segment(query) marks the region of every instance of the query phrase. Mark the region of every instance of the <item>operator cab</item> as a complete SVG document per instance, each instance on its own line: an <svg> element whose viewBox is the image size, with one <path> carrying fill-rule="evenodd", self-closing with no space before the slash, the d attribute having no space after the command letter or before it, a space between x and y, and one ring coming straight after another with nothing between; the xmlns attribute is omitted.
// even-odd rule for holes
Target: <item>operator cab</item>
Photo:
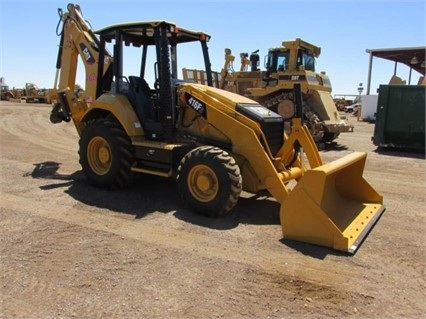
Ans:
<svg viewBox="0 0 426 319"><path fill-rule="evenodd" d="M293 71L295 67L294 63L296 63L296 70L301 70L300 66L305 70L315 72L315 56L314 52L306 48L301 47L297 49L297 56L295 57L296 61L294 62L294 58L291 57L291 51L281 48L270 50L268 54L265 58L265 67L268 72L271 73L287 71ZM293 58L293 62L289 61Z"/></svg>
<svg viewBox="0 0 426 319"><path fill-rule="evenodd" d="M265 60L265 67L270 73L281 72L287 70L289 66L289 52L287 51L275 50L277 51L270 51Z"/></svg>
<svg viewBox="0 0 426 319"><path fill-rule="evenodd" d="M177 27L175 23L164 21L152 21L148 22L138 22L115 25L96 31L100 38L99 62L104 60L106 43L112 43L114 56L112 85L110 81L111 92L125 95L134 109L148 139L159 140L170 140L173 136L176 117L176 87L179 82L178 78L177 49L178 44L192 42L200 42L206 71L208 85L212 85L212 76L207 44L210 38L209 34L189 30ZM133 47L132 51L137 51L141 54L140 65L136 67L132 66L131 74L124 74L124 53L125 47ZM150 87L147 81L148 73L153 72L155 78L153 87ZM107 85L100 83L97 88L97 98L101 95L103 90ZM100 64L98 74L102 74L102 64ZM154 61L150 66L148 62L148 58ZM155 57L149 57L147 52L151 53Z"/></svg>
<svg viewBox="0 0 426 319"><path fill-rule="evenodd" d="M303 48L300 48L298 51L297 62L297 66L303 66L305 70L315 72L315 59L314 54L311 50Z"/></svg>

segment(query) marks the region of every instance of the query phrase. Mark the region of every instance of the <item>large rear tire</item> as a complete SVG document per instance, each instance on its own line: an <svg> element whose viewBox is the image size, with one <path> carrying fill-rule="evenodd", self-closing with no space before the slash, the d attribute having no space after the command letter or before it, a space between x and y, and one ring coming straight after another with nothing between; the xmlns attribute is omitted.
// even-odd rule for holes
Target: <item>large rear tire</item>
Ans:
<svg viewBox="0 0 426 319"><path fill-rule="evenodd" d="M242 179L239 168L234 159L226 152L217 147L209 146L203 146L195 149L186 154L181 161L177 171L177 177L178 189L182 199L193 209L200 214L212 217L218 217L226 214L237 204L242 188Z"/></svg>
<svg viewBox="0 0 426 319"><path fill-rule="evenodd" d="M81 166L86 177L91 184L102 188L119 189L123 188L129 184L131 180L131 172L132 158L131 143L126 133L118 123L109 119L99 119L85 129L81 137L79 153Z"/></svg>

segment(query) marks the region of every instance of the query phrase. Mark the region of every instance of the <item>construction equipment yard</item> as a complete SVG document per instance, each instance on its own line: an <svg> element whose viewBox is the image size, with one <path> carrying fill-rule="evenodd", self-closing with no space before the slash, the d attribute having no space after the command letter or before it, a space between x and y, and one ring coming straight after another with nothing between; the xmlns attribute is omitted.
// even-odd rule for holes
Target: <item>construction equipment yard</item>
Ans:
<svg viewBox="0 0 426 319"><path fill-rule="evenodd" d="M425 206L426 170L424 154L387 151L378 151L371 141L375 125L348 115L348 122L354 126L354 134L342 134L338 140L319 153L326 164L354 151L366 151L368 155L364 176L383 197L386 210L356 253L351 255L323 247L282 239L278 202L271 198L244 193L230 215L214 219L195 214L182 203L176 191L175 182L152 176L140 176L136 184L124 190L110 191L90 186L81 171L78 158L78 135L73 125L52 125L49 120L51 105L11 103L3 100L0 105L1 137L1 263L2 269L0 318L365 318L419 318L426 312L425 285Z"/></svg>

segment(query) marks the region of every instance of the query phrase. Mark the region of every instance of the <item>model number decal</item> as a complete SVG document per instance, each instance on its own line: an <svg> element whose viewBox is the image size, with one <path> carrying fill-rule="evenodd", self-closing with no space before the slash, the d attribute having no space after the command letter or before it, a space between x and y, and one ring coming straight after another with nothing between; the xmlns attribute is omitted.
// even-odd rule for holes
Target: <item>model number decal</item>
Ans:
<svg viewBox="0 0 426 319"><path fill-rule="evenodd" d="M190 97L188 101L189 105L197 111L201 113L204 111L204 108L201 102L200 102L193 97Z"/></svg>
<svg viewBox="0 0 426 319"><path fill-rule="evenodd" d="M205 103L204 103L191 95L187 93L186 94L186 100L189 106L199 113L204 117L206 117L206 107Z"/></svg>

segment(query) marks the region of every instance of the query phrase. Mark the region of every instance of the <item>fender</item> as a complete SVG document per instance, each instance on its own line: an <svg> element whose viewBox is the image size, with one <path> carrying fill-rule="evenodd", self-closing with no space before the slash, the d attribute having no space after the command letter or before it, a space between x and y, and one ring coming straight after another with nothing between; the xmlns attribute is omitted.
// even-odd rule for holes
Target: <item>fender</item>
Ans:
<svg viewBox="0 0 426 319"><path fill-rule="evenodd" d="M126 96L119 94L105 93L98 98L87 110L81 119L81 122L86 122L93 119L103 117L107 114L112 114L118 121L131 139L136 136L140 136L144 135L144 132L134 110Z"/></svg>

